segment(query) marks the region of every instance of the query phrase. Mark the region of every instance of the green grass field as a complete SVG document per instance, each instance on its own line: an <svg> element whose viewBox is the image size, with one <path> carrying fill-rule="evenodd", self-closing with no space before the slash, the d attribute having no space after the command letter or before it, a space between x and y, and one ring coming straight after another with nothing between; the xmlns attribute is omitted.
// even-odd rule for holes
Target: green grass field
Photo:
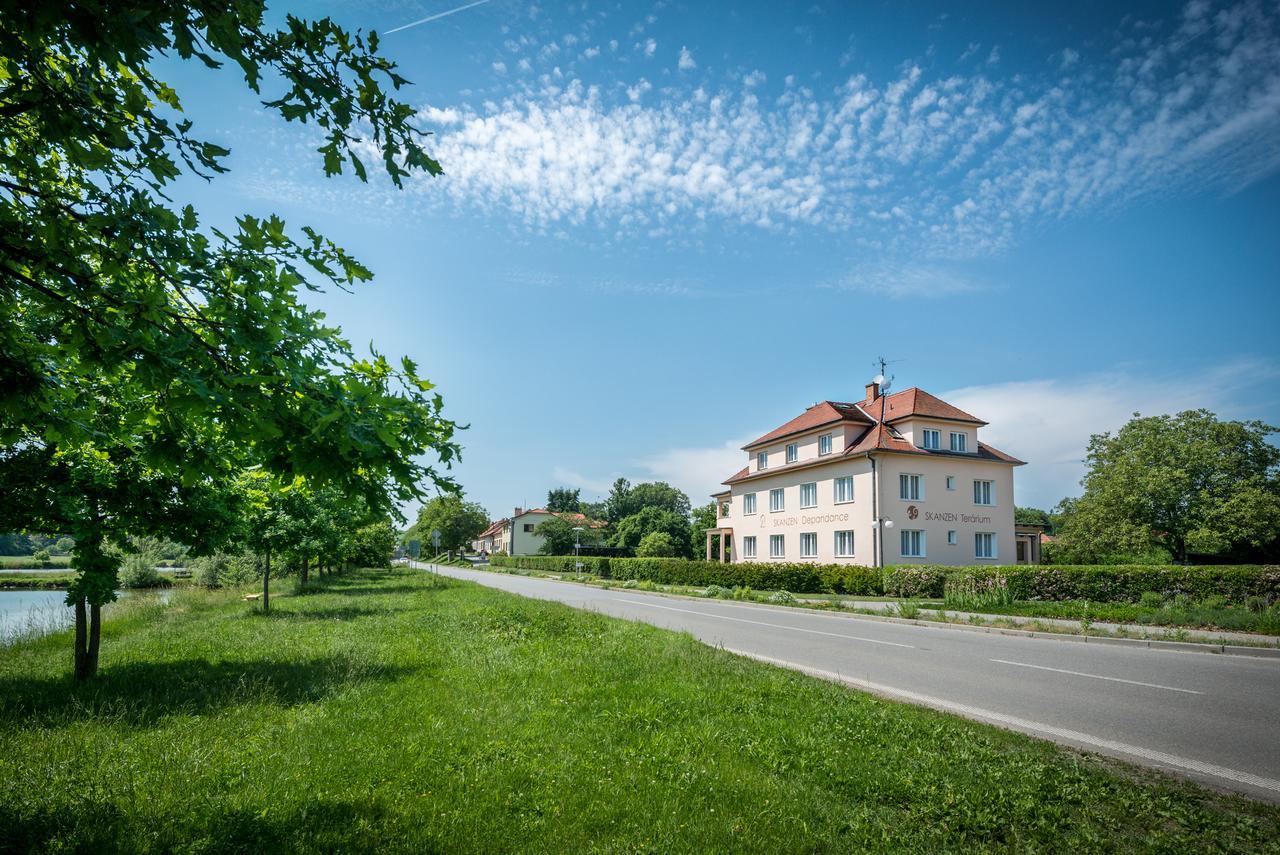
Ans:
<svg viewBox="0 0 1280 855"><path fill-rule="evenodd" d="M89 686L71 684L66 633L0 650L0 846L13 851L342 851L485 852L940 851L1275 851L1280 840L1280 809L1206 790L947 715L890 702L708 648L690 637L406 570L327 576L305 594L278 597L268 617L230 592L175 589L167 607L148 597L120 603L105 631L101 678Z"/></svg>

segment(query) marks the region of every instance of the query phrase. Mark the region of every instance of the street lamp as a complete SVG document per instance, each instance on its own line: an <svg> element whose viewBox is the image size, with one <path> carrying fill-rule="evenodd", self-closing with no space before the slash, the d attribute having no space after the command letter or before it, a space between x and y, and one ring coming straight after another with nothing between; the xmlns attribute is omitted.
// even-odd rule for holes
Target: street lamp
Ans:
<svg viewBox="0 0 1280 855"><path fill-rule="evenodd" d="M877 567L883 568L884 564L883 556L886 532L894 527L894 522L882 517L872 522L872 526L873 530L877 530L877 538L879 549L877 559Z"/></svg>
<svg viewBox="0 0 1280 855"><path fill-rule="evenodd" d="M575 568L578 573L581 573L582 564L580 561L580 535L584 528L580 526L576 526L572 529L575 533Z"/></svg>

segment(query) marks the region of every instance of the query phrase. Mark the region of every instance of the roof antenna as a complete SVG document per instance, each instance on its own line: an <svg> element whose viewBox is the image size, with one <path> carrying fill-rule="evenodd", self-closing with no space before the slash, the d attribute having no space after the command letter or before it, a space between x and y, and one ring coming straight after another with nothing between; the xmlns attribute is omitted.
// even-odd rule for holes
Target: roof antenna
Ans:
<svg viewBox="0 0 1280 855"><path fill-rule="evenodd" d="M880 372L873 378L873 382L877 385L881 401L880 428L883 429L884 424L887 394L892 384L894 378L892 376L886 377L885 372L889 362L881 355L874 364L878 366Z"/></svg>

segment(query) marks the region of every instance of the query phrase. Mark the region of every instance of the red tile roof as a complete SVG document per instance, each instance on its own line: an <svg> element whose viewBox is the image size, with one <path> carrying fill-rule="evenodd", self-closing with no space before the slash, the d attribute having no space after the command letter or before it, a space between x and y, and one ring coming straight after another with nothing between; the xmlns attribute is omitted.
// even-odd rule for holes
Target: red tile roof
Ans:
<svg viewBox="0 0 1280 855"><path fill-rule="evenodd" d="M825 464L842 457L856 456L876 451L978 459L1020 465L1025 463L982 442L977 442L977 452L972 454L918 448L902 437L892 425L896 422L914 416L969 423L980 426L987 423L918 388L913 387L884 397L884 423L880 424L881 398L869 403L852 404L825 401L808 408L803 414L745 446L745 450L791 435L836 422L855 422L868 427L838 455L806 460L771 468L762 473L753 474L745 467L721 483L728 485L751 478L775 474L789 469Z"/></svg>
<svg viewBox="0 0 1280 855"><path fill-rule="evenodd" d="M884 422L890 423L914 416L966 422L983 425L987 423L915 386L884 397ZM880 420L881 399L862 404L863 411L871 416L872 420Z"/></svg>
<svg viewBox="0 0 1280 855"><path fill-rule="evenodd" d="M534 509L525 510L520 516L531 514L542 514L551 515L577 523L582 523L594 528L603 527L607 526L606 522L587 518L584 514L577 512L553 512L546 509L538 508Z"/></svg>
<svg viewBox="0 0 1280 855"><path fill-rule="evenodd" d="M489 527L478 536L480 538L500 533L503 527L511 521L508 519L502 519L492 523Z"/></svg>
<svg viewBox="0 0 1280 855"><path fill-rule="evenodd" d="M788 435L799 433L829 424L845 421L849 421L870 425L874 420L859 410L855 404L841 402L823 401L810 407L802 414L776 429L764 435L743 447L746 450Z"/></svg>

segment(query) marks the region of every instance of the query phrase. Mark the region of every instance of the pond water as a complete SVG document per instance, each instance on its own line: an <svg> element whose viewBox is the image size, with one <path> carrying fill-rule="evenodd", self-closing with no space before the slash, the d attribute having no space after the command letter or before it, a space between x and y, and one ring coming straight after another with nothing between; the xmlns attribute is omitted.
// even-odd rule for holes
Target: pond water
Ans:
<svg viewBox="0 0 1280 855"><path fill-rule="evenodd" d="M16 636L39 635L65 628L74 624L74 611L72 607L65 605L66 590L0 590L0 644ZM168 591L162 590L157 595L162 601L168 598ZM117 596L124 598L131 593L122 590Z"/></svg>

